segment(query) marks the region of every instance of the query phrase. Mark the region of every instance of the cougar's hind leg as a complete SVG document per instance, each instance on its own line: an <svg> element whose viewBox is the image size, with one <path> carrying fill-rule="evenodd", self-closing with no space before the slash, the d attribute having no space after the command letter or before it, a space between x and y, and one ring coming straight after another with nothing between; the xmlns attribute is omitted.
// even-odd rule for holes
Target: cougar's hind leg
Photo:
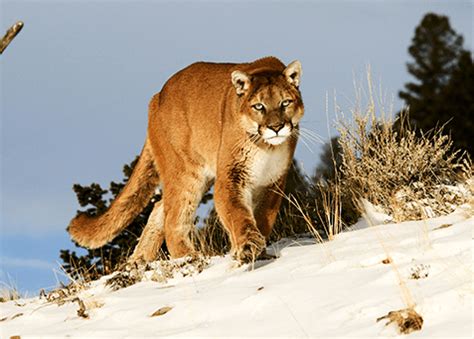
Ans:
<svg viewBox="0 0 474 339"><path fill-rule="evenodd" d="M164 201L165 223L165 236L167 247L172 257L176 258L195 254L195 250L191 238L191 234L194 228L194 220L195 212L202 197L208 187L208 182L201 167L189 168L179 172L181 176L172 178L164 183Z"/></svg>
<svg viewBox="0 0 474 339"><path fill-rule="evenodd" d="M165 237L164 230L164 207L163 200L156 202L138 242L129 261L133 262L142 261L149 262L157 259L161 247Z"/></svg>

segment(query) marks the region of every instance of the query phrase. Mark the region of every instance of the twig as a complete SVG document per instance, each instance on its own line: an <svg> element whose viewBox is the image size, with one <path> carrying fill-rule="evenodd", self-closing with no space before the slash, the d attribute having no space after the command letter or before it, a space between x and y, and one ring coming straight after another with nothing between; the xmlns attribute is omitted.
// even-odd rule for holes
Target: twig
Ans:
<svg viewBox="0 0 474 339"><path fill-rule="evenodd" d="M24 24L22 21L18 21L12 26L8 29L6 33L0 41L0 54L4 53L3 52L11 42L21 30L23 28Z"/></svg>

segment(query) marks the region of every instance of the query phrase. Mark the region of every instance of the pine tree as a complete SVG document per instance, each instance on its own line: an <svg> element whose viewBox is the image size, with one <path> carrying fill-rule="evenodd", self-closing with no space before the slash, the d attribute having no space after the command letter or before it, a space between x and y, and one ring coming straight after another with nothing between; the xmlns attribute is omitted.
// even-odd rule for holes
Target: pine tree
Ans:
<svg viewBox="0 0 474 339"><path fill-rule="evenodd" d="M81 276L93 280L110 273L117 269L118 266L124 263L132 252L136 245L153 206L154 202L162 198L157 194L146 207L122 233L109 243L98 249L88 249L86 255L78 255L75 251L65 250L60 250L60 257L63 262L63 267L67 273L71 274L73 278L77 278ZM138 156L131 164L124 166L123 171L125 178L121 183L111 182L109 190L104 190L98 183L93 183L89 186L74 185L73 189L77 196L78 201L81 207L88 207L87 209L78 213L86 213L91 216L99 215L105 212L111 203L123 188L130 177L134 167L138 160ZM107 200L107 195L110 191L112 197Z"/></svg>
<svg viewBox="0 0 474 339"><path fill-rule="evenodd" d="M322 152L320 156L320 161L315 170L315 174L313 178L313 182L317 183L321 181L334 181L337 173L341 174L340 173L339 169L342 163L342 150L339 144L339 137L333 137L330 141L324 144Z"/></svg>
<svg viewBox="0 0 474 339"><path fill-rule="evenodd" d="M409 51L414 61L407 64L408 72L419 81L405 84L405 91L400 91L399 95L409 107L410 122L419 130L428 131L437 126L446 125L445 130L451 133L455 148L466 148L472 153L472 147L467 140L472 140L472 125L465 123L472 121L474 113L472 109L473 95L469 91L472 87L472 65L471 53L463 49L463 37L455 32L450 25L448 17L430 13L425 15L420 24L416 29Z"/></svg>
<svg viewBox="0 0 474 339"><path fill-rule="evenodd" d="M442 121L446 121L452 119L447 126L449 128L454 144L454 148L465 150L472 156L474 155L474 66L471 53L468 51L463 51L451 76L449 83L445 86L440 94L438 102L438 110L443 116Z"/></svg>
<svg viewBox="0 0 474 339"><path fill-rule="evenodd" d="M412 43L408 50L414 61L407 64L408 70L420 83L409 83L405 85L406 91L401 91L399 95L410 107L411 117L421 129L427 125L431 127L436 123L435 117L432 113L436 110L435 106L436 98L439 94L443 86L447 84L456 64L462 49L463 39L451 28L448 17L429 13L422 20L419 26L416 28Z"/></svg>

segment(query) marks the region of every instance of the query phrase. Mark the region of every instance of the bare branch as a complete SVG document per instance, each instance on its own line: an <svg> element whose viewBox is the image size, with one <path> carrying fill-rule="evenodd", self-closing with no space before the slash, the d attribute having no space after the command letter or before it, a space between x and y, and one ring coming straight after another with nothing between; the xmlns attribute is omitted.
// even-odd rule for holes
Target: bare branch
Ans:
<svg viewBox="0 0 474 339"><path fill-rule="evenodd" d="M6 33L0 41L0 54L4 53L3 52L11 42L21 30L23 28L24 24L22 21L18 21L12 26L8 29Z"/></svg>

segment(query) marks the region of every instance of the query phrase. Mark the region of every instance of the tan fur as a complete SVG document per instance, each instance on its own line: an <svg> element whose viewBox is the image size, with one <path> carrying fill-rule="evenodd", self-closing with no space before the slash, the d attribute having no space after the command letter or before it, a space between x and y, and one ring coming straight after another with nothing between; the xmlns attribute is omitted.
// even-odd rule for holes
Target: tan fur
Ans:
<svg viewBox="0 0 474 339"><path fill-rule="evenodd" d="M92 248L100 247L117 235L143 208L149 201L157 185L161 182L164 199L156 204L131 259L155 260L164 237L171 255L177 257L195 254L190 238L193 227L194 213L204 193L215 182L214 202L219 216L231 239L233 256L243 263L255 260L265 247L265 240L271 232L281 200L281 194L297 141L298 124L303 114L303 105L298 87L302 70L298 61L286 66L276 58L268 57L251 63L239 64L195 63L177 73L168 80L161 92L154 96L149 106L148 136L138 163L127 185L104 215L92 218L81 215L72 220L69 229L72 238L81 245Z"/></svg>

